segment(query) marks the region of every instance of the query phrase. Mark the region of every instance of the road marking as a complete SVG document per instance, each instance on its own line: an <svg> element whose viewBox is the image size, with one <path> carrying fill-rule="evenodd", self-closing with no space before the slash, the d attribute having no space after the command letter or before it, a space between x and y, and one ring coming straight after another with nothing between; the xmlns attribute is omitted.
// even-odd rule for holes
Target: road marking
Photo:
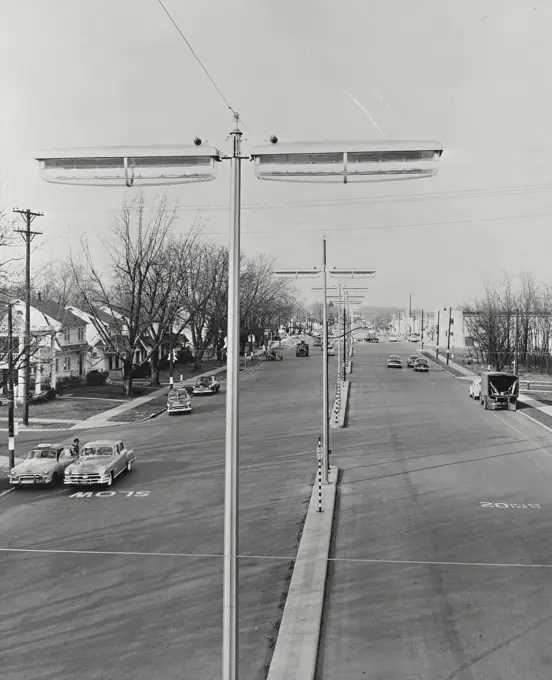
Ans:
<svg viewBox="0 0 552 680"><path fill-rule="evenodd" d="M194 553L148 552L126 551L74 550L50 549L16 548L0 546L0 553L41 554L64 555L110 556L119 557L171 557L194 558L211 558L224 559L224 554ZM392 564L403 565L477 567L510 568L552 569L552 564L491 563L440 561L400 560L357 558L336 558L327 558L327 562L343 562L390 565ZM236 555L240 559L247 559L281 561L295 561L298 556L248 555Z"/></svg>
<svg viewBox="0 0 552 680"><path fill-rule="evenodd" d="M542 509L541 504L511 504L500 502L496 503L492 502L485 502L481 501L480 503L481 507L511 508L521 508L525 509L529 508L538 509Z"/></svg>
<svg viewBox="0 0 552 680"><path fill-rule="evenodd" d="M90 491L82 491L76 492L70 495L69 498L84 498L101 497L99 498L113 497L119 494L128 498L131 497L145 497L149 496L151 492L150 490L136 491L109 491L105 490L96 492Z"/></svg>
<svg viewBox="0 0 552 680"><path fill-rule="evenodd" d="M503 418L500 418L500 420L513 430L520 436L532 444L547 455L552 458L552 453L551 453L541 446L535 443L535 439L529 437L523 433L514 426L509 422ZM539 422L534 420L533 422Z"/></svg>
<svg viewBox="0 0 552 680"><path fill-rule="evenodd" d="M5 496L11 492L14 491L14 487L12 487L7 490L1 493L0 494L0 498Z"/></svg>

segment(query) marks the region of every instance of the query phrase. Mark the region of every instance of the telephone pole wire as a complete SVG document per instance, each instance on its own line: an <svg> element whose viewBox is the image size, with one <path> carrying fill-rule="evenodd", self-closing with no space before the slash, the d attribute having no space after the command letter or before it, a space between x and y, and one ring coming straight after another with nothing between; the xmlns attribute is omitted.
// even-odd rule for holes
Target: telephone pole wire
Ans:
<svg viewBox="0 0 552 680"><path fill-rule="evenodd" d="M13 230L21 234L26 246L26 304L25 327L25 375L23 389L23 424L27 426L29 417L30 385L30 379L31 339L30 316L31 284L31 244L35 236L39 235L43 232L31 231L31 225L35 218L43 216L43 213L34 212L29 209L14 209L13 212L20 214L26 223L26 228Z"/></svg>

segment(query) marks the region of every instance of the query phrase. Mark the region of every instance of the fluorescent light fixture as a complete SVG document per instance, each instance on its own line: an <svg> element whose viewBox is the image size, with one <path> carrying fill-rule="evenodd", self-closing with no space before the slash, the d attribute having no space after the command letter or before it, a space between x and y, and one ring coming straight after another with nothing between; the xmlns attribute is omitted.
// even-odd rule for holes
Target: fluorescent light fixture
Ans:
<svg viewBox="0 0 552 680"><path fill-rule="evenodd" d="M388 141L382 140L371 142L320 142L271 144L252 148L251 157L255 164L256 175L258 179L287 181L296 180L322 182L352 182L418 178L436 175L439 158L443 152L443 146L438 142Z"/></svg>
<svg viewBox="0 0 552 680"><path fill-rule="evenodd" d="M276 270L272 272L275 276L288 277L315 277L319 275L322 270L315 268L308 270L304 269L292 270Z"/></svg>
<svg viewBox="0 0 552 680"><path fill-rule="evenodd" d="M216 148L204 145L184 146L126 147L112 147L50 150L41 152L36 159L39 163L41 176L44 181L54 183L100 186L133 186L177 184L210 181L216 179L216 162L220 160L221 154Z"/></svg>
<svg viewBox="0 0 552 680"><path fill-rule="evenodd" d="M368 277L374 277L376 273L376 270L362 269L337 269L335 268L327 271L331 276L336 277L352 277L350 278L361 277L363 278Z"/></svg>

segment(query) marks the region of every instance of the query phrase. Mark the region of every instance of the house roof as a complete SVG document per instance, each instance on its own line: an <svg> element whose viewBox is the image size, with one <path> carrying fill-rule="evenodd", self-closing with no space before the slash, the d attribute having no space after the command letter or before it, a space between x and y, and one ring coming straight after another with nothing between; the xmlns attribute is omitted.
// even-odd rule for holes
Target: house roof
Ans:
<svg viewBox="0 0 552 680"><path fill-rule="evenodd" d="M74 327L83 326L85 322L80 318L67 309L60 303L50 300L44 300L34 303L32 306L44 315L54 319L61 323L63 327Z"/></svg>

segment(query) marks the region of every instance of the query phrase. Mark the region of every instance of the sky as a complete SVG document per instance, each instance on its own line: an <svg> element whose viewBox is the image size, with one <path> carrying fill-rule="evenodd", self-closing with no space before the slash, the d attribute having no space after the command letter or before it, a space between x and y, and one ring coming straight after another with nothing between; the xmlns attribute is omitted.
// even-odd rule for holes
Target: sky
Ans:
<svg viewBox="0 0 552 680"><path fill-rule="evenodd" d="M275 134L282 141L438 140L445 147L437 176L416 181L340 184L259 182L247 161L243 170L242 252L251 258L264 253L281 269L321 267L323 235L328 239L328 267L376 269L376 277L365 282L367 305L407 306L411 294L413 307L429 309L461 304L481 294L486 282L499 282L507 271L514 281L528 271L544 284L552 279L549 263L552 250L551 95L548 64L552 63L552 3L539 0L300 0L258 1L164 0L165 5L231 106L240 113L245 127L244 152ZM0 209L26 208L45 213L32 226L43 233L34 241L33 268L78 252L85 235L96 258L106 258L99 238L109 238L109 227L122 204L136 196L136 189L50 185L41 180L35 158L40 149L116 145L189 144L196 135L228 153L232 114L156 0L0 0ZM215 182L143 191L149 202L161 191L180 206L174 234L188 231L200 209L207 235L222 244L228 244L230 167L222 162ZM312 302L321 296L310 289L322 281L297 280L300 293Z"/></svg>

